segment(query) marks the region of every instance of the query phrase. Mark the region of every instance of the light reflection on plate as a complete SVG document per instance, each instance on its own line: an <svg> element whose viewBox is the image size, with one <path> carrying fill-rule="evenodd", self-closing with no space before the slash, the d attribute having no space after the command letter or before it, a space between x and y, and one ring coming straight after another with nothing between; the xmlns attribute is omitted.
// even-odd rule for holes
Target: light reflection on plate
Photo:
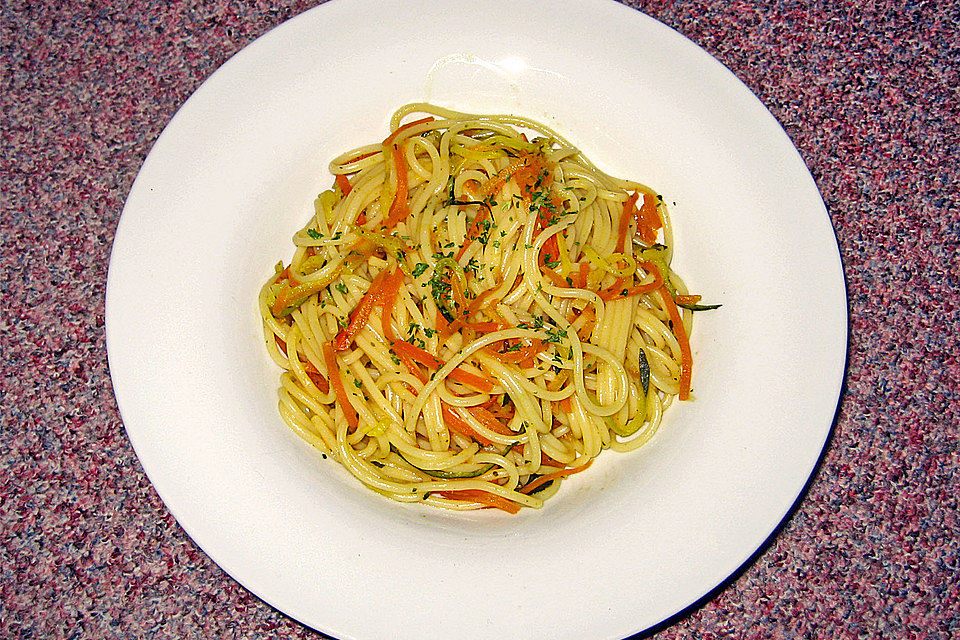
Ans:
<svg viewBox="0 0 960 640"><path fill-rule="evenodd" d="M159 138L131 190L116 237L108 279L107 342L115 390L129 436L152 483L185 530L227 572L263 599L301 621L338 638L621 638L653 626L690 605L734 573L774 531L803 489L829 434L842 379L846 328L845 294L836 242L816 186L782 129L749 91L716 61L679 35L640 13L607 1L563 2L382 3L371 0L334 0L279 26L232 58L191 97ZM342 151L383 137L391 111L406 102L425 99L458 109L519 113L555 126L607 171L654 185L670 203L676 228L676 267L693 291L725 306L697 318L693 336L695 401L673 406L658 437L635 454L604 453L590 471L570 479L547 507L511 518L492 513L455 514L381 500L287 431L276 412L277 371L264 353L255 303L257 288L277 261L290 257L290 237L312 213L312 198L332 182L325 163Z"/></svg>

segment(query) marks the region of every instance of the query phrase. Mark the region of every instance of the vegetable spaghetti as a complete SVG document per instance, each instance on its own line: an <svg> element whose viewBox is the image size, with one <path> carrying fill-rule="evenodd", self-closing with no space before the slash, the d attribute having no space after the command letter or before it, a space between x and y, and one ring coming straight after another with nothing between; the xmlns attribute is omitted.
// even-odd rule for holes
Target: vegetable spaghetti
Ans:
<svg viewBox="0 0 960 640"><path fill-rule="evenodd" d="M349 151L330 162L335 184L316 199L314 216L295 236L292 262L278 265L258 296L268 352L280 367L279 411L286 423L304 439L339 462L370 489L399 501L416 501L453 509L497 508L512 513L541 504L556 493L563 479L586 469L603 449L632 450L649 441L673 399L690 397L692 361L689 339L693 310L706 309L671 269L671 226L662 197L644 185L607 176L555 132L536 122L518 117L462 114L427 104L410 104L395 112L387 139Z"/></svg>

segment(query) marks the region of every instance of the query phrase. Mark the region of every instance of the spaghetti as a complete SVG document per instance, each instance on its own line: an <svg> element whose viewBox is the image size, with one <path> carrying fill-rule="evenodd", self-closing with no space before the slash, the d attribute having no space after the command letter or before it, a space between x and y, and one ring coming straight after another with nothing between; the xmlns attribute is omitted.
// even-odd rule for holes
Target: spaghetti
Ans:
<svg viewBox="0 0 960 640"><path fill-rule="evenodd" d="M258 296L267 349L280 368L279 411L286 423L308 442L335 459L370 489L399 501L416 501L453 509L498 508L514 514L522 507L538 507L556 492L563 478L586 469L603 449L632 450L648 442L674 398L687 399L691 387L690 309L705 309L670 269L672 232L664 201L648 186L607 176L555 132L536 122L519 117L468 115L425 104L410 104L395 112L387 139L347 152L330 162L335 184L316 199L314 217L292 238L296 247L291 263L278 265Z"/></svg>

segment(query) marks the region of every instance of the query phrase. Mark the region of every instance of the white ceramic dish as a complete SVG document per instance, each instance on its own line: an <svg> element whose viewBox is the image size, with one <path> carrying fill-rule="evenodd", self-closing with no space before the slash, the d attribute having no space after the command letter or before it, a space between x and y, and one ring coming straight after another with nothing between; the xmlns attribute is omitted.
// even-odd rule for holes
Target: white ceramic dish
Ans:
<svg viewBox="0 0 960 640"><path fill-rule="evenodd" d="M340 639L621 638L658 624L704 596L738 569L770 537L803 490L827 439L836 408L845 359L846 301L837 244L814 182L784 132L759 102L729 71L689 41L640 13L608 1L446 3L336 0L296 17L249 45L207 80L170 122L150 153L129 195L113 248L107 291L107 344L115 391L128 434L152 483L185 530L219 565L258 596L304 623ZM539 119L561 131L607 171L653 185L667 196L676 226L676 267L692 289L723 308L697 317L693 339L695 401L674 406L655 440L635 454L605 453L589 472L572 478L541 512L456 514L390 502L369 492L286 429L276 412L277 371L264 352L255 303L257 289L276 261L290 259L290 236L311 215L313 197L332 182L325 165L336 153L383 137L392 110L416 99L467 110L516 113Z"/></svg>

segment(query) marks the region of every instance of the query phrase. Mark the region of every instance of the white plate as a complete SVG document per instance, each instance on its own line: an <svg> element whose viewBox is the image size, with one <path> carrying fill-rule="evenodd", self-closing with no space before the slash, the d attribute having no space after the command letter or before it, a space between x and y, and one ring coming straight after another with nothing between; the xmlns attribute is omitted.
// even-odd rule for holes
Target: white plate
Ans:
<svg viewBox="0 0 960 640"><path fill-rule="evenodd" d="M845 361L846 306L839 252L823 203L800 157L773 117L728 70L680 35L638 12L606 0L448 3L335 0L281 25L234 56L189 99L158 139L132 188L116 236L108 277L107 343L116 396L132 444L162 499L195 542L241 584L289 615L336 638L622 638L661 622L704 596L738 569L771 535L801 493L826 442L835 412ZM636 454L605 453L589 472L571 479L545 508L511 517L489 511L462 515L386 501L367 490L288 431L276 413L277 370L264 352L255 302L258 286L277 261L290 259L292 234L311 214L313 197L332 183L326 164L338 152L384 137L390 112L413 100L431 100L453 108L529 115L559 129L608 171L656 186L674 206L678 271L707 302L723 302L722 310L698 315L693 336L695 401L673 407L656 439Z"/></svg>

